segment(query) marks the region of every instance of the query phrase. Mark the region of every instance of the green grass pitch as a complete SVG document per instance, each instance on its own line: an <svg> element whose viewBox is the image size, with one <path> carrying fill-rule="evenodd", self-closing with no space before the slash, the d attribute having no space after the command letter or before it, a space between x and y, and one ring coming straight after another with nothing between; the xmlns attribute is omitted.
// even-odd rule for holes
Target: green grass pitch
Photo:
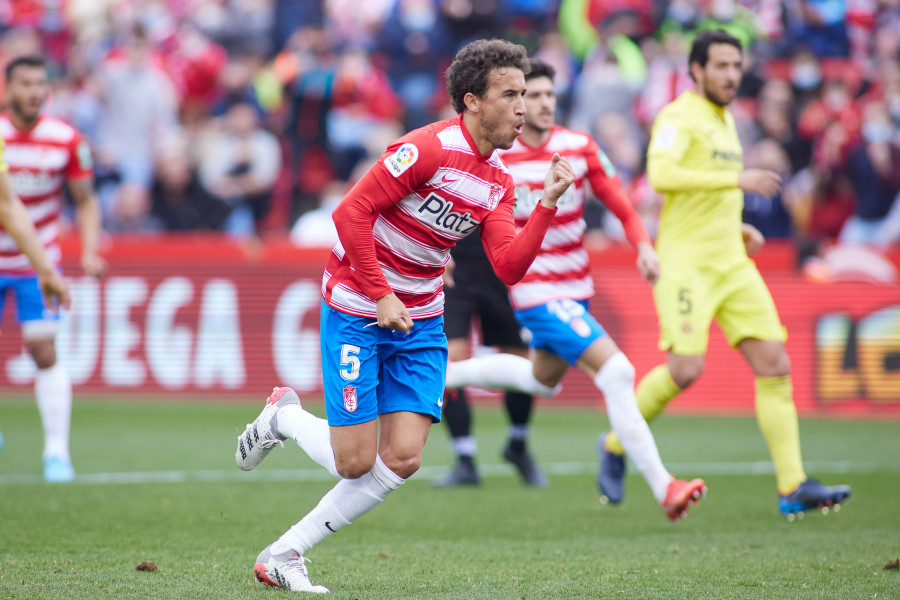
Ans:
<svg viewBox="0 0 900 600"><path fill-rule="evenodd" d="M801 420L801 434L808 471L826 482L852 484L854 494L838 514L811 513L790 524L777 511L773 477L763 441L753 418L664 417L652 427L665 463L680 477L704 476L710 492L684 521L673 524L664 517L640 476L630 471L622 506L602 506L595 487L595 436L607 426L605 414L587 410L553 410L544 402L535 414L531 448L551 475L548 489L526 489L499 457L505 438L505 415L494 406L477 406L475 419L484 479L481 488L438 490L428 485L452 460L444 425L436 426L426 447L423 470L375 510L308 552L312 581L327 586L338 599L538 599L542 598L703 599L900 599L900 571L882 568L900 554L900 422ZM68 485L44 485L40 479L41 432L36 407L30 399L0 401L0 427L7 441L0 457L0 599L107 599L282 598L284 593L253 582L251 572L256 553L306 513L333 484L291 441L250 474L239 471L234 463L235 437L259 411L262 402L207 404L94 401L78 398L73 415L72 449L78 480ZM157 564L155 573L134 570L142 560ZM322 415L321 403L307 407Z"/></svg>

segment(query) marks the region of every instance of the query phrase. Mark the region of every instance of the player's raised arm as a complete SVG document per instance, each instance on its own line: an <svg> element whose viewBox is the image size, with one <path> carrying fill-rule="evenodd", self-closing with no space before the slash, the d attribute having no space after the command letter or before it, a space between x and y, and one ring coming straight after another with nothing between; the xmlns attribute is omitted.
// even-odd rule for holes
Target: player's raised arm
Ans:
<svg viewBox="0 0 900 600"><path fill-rule="evenodd" d="M524 227L517 235L512 217L515 200L511 190L501 204L482 224L482 238L487 255L498 277L509 286L522 279L533 262L540 249L543 238L556 212L556 203L574 181L574 172L566 159L558 154L554 154L544 182L544 194Z"/></svg>
<svg viewBox="0 0 900 600"><path fill-rule="evenodd" d="M34 226L24 206L13 190L8 172L4 169L0 174L0 224L13 239L18 247L28 258L32 266L38 274L39 284L45 299L45 304L50 308L56 299L64 308L70 305L69 291L65 282L47 255L37 236Z"/></svg>
<svg viewBox="0 0 900 600"><path fill-rule="evenodd" d="M566 191L573 182L575 178L574 172L566 158L562 157L556 152L551 158L551 162L544 181L544 193L541 199L541 204L547 208L555 208L558 200Z"/></svg>

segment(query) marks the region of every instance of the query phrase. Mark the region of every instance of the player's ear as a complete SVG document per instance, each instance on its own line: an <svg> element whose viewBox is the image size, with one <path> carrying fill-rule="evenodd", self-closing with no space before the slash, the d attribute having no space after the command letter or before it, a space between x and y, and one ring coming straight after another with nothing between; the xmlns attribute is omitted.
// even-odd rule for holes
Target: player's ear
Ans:
<svg viewBox="0 0 900 600"><path fill-rule="evenodd" d="M480 112L481 105L482 99L473 93L469 92L464 97L464 103L467 110L472 113L476 113Z"/></svg>
<svg viewBox="0 0 900 600"><path fill-rule="evenodd" d="M699 78L703 71L703 67L698 61L694 61L689 63L689 75L694 83L696 84L699 82Z"/></svg>

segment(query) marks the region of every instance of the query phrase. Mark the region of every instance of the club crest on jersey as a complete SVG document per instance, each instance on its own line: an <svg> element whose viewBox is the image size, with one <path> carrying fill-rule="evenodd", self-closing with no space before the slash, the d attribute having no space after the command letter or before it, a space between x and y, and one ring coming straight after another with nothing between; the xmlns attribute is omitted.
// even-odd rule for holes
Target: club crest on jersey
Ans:
<svg viewBox="0 0 900 600"><path fill-rule="evenodd" d="M348 385L343 388L343 396L345 409L351 413L355 412L358 406L357 395L357 388L351 385Z"/></svg>
<svg viewBox="0 0 900 600"><path fill-rule="evenodd" d="M391 155L385 158L383 163L394 177L398 177L412 166L417 160L419 156L419 151L415 145L411 143L404 143Z"/></svg>
<svg viewBox="0 0 900 600"><path fill-rule="evenodd" d="M488 198L488 203L490 210L494 210L497 206L502 198L505 192L505 188L496 183L492 183Z"/></svg>
<svg viewBox="0 0 900 600"><path fill-rule="evenodd" d="M436 228L446 232L464 237L471 233L481 222L471 218L471 212L460 213L452 211L453 202L445 199L432 192L425 199L416 211L424 219L433 223Z"/></svg>

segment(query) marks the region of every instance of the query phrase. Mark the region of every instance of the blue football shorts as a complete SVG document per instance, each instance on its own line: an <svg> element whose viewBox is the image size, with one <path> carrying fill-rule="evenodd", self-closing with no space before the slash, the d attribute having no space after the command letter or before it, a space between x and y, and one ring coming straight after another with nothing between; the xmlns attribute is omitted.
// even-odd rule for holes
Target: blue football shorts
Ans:
<svg viewBox="0 0 900 600"><path fill-rule="evenodd" d="M569 299L563 299L523 310L518 310L514 313L520 324L532 334L531 346L559 356L574 366L579 358L593 342L607 335L604 329L588 311L589 301L577 301Z"/></svg>
<svg viewBox="0 0 900 600"><path fill-rule="evenodd" d="M416 320L409 334L378 327L375 319L352 316L333 309L323 301L321 307L321 352L324 394L329 425L336 426L359 424L374 420L381 414L404 411L430 415L434 422L440 422L447 363L447 340L443 330L442 316Z"/></svg>
<svg viewBox="0 0 900 600"><path fill-rule="evenodd" d="M19 324L31 321L54 321L59 319L58 311L45 308L42 294L38 284L38 279L36 275L27 275L25 276L0 276L0 319L2 319L7 297L11 294L15 296L16 302L16 319Z"/></svg>

